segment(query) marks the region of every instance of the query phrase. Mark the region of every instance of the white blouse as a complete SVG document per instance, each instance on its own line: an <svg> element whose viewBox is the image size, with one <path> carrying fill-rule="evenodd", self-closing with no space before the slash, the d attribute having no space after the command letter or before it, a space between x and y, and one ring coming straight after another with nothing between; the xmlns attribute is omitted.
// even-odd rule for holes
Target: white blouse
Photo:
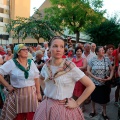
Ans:
<svg viewBox="0 0 120 120"><path fill-rule="evenodd" d="M35 85L34 79L37 78L39 78L39 72L36 66L32 60L31 65L29 72L29 76L28 79L25 79L24 72L17 67L12 59L3 64L0 68L0 73L2 76L7 75L9 74L10 76L10 82L12 86L17 88L21 88L29 86L31 86Z"/></svg>
<svg viewBox="0 0 120 120"><path fill-rule="evenodd" d="M85 75L78 67L74 67L73 69L66 73L54 79L55 80L55 84L53 80L48 80L48 81L46 80L48 77L48 75L46 71L46 64L45 64L42 69L41 71L41 75L45 78L45 85L44 93L47 97L58 100L62 100L66 98L70 98L72 97L75 84L75 82L79 80ZM56 73L54 72L57 71L57 67L53 66L51 66L52 73Z"/></svg>

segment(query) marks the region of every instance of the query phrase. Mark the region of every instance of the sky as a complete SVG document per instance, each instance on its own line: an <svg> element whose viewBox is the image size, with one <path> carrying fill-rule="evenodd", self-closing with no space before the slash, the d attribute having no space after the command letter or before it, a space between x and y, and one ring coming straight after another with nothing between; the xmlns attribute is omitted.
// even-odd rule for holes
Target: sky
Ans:
<svg viewBox="0 0 120 120"><path fill-rule="evenodd" d="M117 13L119 16L120 19L120 0L104 0L104 4L103 9L106 9L107 10L107 14L105 15L107 18L108 15L111 16L115 13ZM31 0L31 10L30 14L31 16L34 12L33 8L35 7L38 8L42 5L45 0Z"/></svg>

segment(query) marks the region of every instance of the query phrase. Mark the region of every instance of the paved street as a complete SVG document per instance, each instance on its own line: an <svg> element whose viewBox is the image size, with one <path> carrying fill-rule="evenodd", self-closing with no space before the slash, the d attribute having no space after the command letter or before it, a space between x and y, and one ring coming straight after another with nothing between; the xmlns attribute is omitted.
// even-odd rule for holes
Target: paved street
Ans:
<svg viewBox="0 0 120 120"><path fill-rule="evenodd" d="M112 88L111 93L111 99L110 103L107 104L107 116L108 116L110 120L117 120L117 117L118 109L114 104L114 96L115 88ZM91 103L86 105L85 104L86 111L84 112L85 118L85 120L104 120L101 114L102 112L102 107L100 105L96 104L96 109L97 115L95 117L91 118L90 119L89 114L91 111Z"/></svg>

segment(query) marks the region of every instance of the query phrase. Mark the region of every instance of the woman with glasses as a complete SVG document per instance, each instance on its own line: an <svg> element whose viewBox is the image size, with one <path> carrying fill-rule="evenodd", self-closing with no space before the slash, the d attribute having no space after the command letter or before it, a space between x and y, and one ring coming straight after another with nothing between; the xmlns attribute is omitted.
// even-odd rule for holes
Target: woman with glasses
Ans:
<svg viewBox="0 0 120 120"><path fill-rule="evenodd" d="M113 75L113 68L110 61L108 57L104 57L104 48L101 46L97 46L96 51L97 56L91 59L89 63L88 64L87 70L89 75L90 75L90 76L96 87L92 94L91 93L92 107L92 113L91 111L90 116L91 118L95 116L96 114L95 103L101 104L103 109L102 114L102 115L104 119L105 120L109 120L108 116L106 114L106 105L110 100L110 87L107 85L105 85L105 82L109 80L111 80L111 79Z"/></svg>
<svg viewBox="0 0 120 120"><path fill-rule="evenodd" d="M8 94L2 110L1 116L0 120L27 120L32 120L33 118L34 113L38 105L38 101L42 100L41 99L40 87L39 80L39 72L36 66L32 60L28 59L27 60L28 55L28 51L27 47L23 44L19 44L14 47L14 58L8 61L3 65L0 68L0 81L7 89L9 93ZM11 86L9 83L5 81L3 76L9 74L10 76L10 80Z"/></svg>

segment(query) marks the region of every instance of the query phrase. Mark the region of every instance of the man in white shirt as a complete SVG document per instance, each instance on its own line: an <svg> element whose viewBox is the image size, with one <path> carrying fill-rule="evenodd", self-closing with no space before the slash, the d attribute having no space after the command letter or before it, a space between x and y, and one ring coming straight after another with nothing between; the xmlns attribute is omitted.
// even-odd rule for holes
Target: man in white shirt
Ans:
<svg viewBox="0 0 120 120"><path fill-rule="evenodd" d="M90 52L95 55L96 55L95 51L96 47L96 45L97 44L93 43L91 45L91 51Z"/></svg>
<svg viewBox="0 0 120 120"><path fill-rule="evenodd" d="M43 59L44 61L48 60L47 50L48 51L49 50L48 43L49 42L44 42L44 47L45 49Z"/></svg>
<svg viewBox="0 0 120 120"><path fill-rule="evenodd" d="M89 43L85 43L84 46L84 51L82 55L82 57L87 59L87 62L89 62L91 58L95 57L97 55L92 54L90 51L91 47Z"/></svg>

